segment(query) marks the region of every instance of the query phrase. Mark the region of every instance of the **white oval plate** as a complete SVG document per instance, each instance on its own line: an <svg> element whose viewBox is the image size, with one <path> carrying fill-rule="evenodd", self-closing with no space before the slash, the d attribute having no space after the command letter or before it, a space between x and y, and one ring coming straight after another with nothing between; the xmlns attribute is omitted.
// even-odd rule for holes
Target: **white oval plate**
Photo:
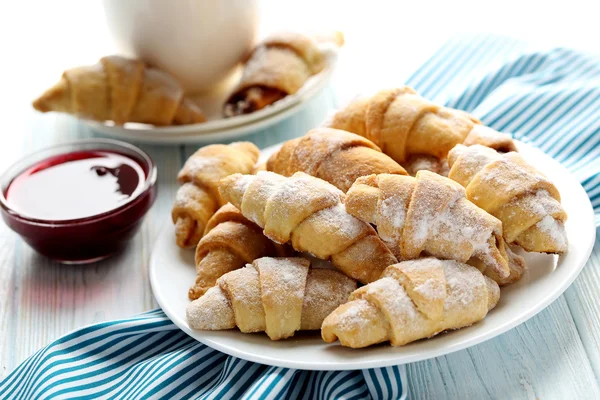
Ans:
<svg viewBox="0 0 600 400"><path fill-rule="evenodd" d="M336 65L338 53L337 46L322 43L321 48L327 59L327 66L323 71L309 78L299 91L292 95L287 96L274 104L252 113L228 118L222 118L221 109L227 97L239 79L241 70L219 88L210 93L194 97L209 120L205 123L177 126L156 127L151 125L128 123L123 126L117 126L110 122L104 123L88 120L80 120L93 130L112 137L150 143L200 143L229 140L257 130L266 128L297 112L310 100L321 92L329 81Z"/></svg>
<svg viewBox="0 0 600 400"><path fill-rule="evenodd" d="M192 330L186 322L185 309L189 303L187 293L196 276L193 251L180 249L175 245L173 228L170 223L161 232L152 255L150 265L150 278L155 297L166 314L178 327L197 340L213 348L233 356L264 364L290 368L316 370L342 370L372 368L403 364L440 356L475 345L501 334L522 323L542 310L563 293L579 274L591 253L595 238L595 230L593 209L584 190L574 177L556 161L530 145L518 143L519 150L526 159L552 179L561 193L563 205L569 215L566 227L569 243L568 253L560 257L542 254L528 253L525 257L529 268L520 281L503 289L499 304L484 320L467 328L438 335L434 338L420 341L398 348L382 345L361 349L344 348L339 343L327 344L322 341L318 332L299 332L291 339L273 342L264 333L244 334L237 330L206 332ZM265 151L273 152L276 148L272 147Z"/></svg>

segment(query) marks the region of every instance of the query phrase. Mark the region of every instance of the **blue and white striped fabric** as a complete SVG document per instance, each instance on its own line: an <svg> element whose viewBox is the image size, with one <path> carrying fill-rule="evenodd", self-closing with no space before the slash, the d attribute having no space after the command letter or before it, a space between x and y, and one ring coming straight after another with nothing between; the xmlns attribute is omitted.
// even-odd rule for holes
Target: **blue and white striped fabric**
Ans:
<svg viewBox="0 0 600 400"><path fill-rule="evenodd" d="M144 399L148 398L187 399L398 399L403 397L404 368L398 367L353 371L306 371L272 367L246 361L220 353L196 341L175 326L160 309L131 318L92 325L65 336L35 354L23 363L0 384L0 399Z"/></svg>
<svg viewBox="0 0 600 400"><path fill-rule="evenodd" d="M596 225L600 226L600 57L586 54L571 49L557 48L546 50L535 50L528 47L526 43L510 38L486 35L472 36L459 35L451 40L406 82L425 97L472 113L486 124L500 131L512 133L515 138L531 143L559 161L578 178L589 195L595 211Z"/></svg>
<svg viewBox="0 0 600 400"><path fill-rule="evenodd" d="M0 399L128 398L267 399L398 399L406 397L405 368L395 367L357 371L300 371L255 364L222 354L196 342L174 326L159 309L133 318L93 325L71 333L34 354L0 383ZM496 129L513 133L515 137L538 146L568 167L581 182L591 198L596 214L596 223L600 225L600 59L566 49L534 51L515 39L489 36L460 36L448 41L407 83L426 97L471 112ZM594 250L590 263L600 262L600 243ZM418 388L411 389L418 394Z"/></svg>

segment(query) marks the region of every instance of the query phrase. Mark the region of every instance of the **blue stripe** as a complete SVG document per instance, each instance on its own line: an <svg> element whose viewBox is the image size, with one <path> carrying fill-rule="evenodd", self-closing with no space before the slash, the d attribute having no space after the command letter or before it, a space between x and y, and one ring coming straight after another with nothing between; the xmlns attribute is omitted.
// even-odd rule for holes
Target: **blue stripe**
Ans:
<svg viewBox="0 0 600 400"><path fill-rule="evenodd" d="M490 50L494 49L495 42L491 40L485 40L477 47L473 47L471 51L462 55L462 58L467 60L459 63L457 62L452 63L452 67L444 71L445 75L445 78L436 79L432 85L422 94L428 98L435 99L438 94L448 85L450 81L456 78L458 70L463 69L473 69L473 66L481 62L485 62L494 57L494 52L490 51Z"/></svg>
<svg viewBox="0 0 600 400"><path fill-rule="evenodd" d="M375 373L373 369L368 369L370 370L363 371L363 376L364 374L365 378L369 378L367 382L369 389L375 388L377 394L375 398L380 399L384 399L381 385L374 384L377 382L377 378Z"/></svg>
<svg viewBox="0 0 600 400"><path fill-rule="evenodd" d="M366 398L367 390L365 386L364 388L364 383L359 380L356 381L356 382L349 386L341 389L339 393L333 392L331 398L334 399L343 398L349 394L351 392L360 388L362 388L363 392L357 395L356 398L361 399L362 399Z"/></svg>
<svg viewBox="0 0 600 400"><path fill-rule="evenodd" d="M139 368L136 368L135 374L132 378L132 382L140 383L140 379L145 376L147 371L152 368L163 359L164 359L166 354L171 354L173 351L193 345L193 340L187 340L176 345L178 346L174 348L170 347L166 350L164 354L159 357L155 359L150 358L139 365ZM116 394L111 397L111 399L119 398L120 394L122 399L127 394L135 387L137 387L130 383L129 388L125 393L121 392ZM125 385L128 380L124 380Z"/></svg>
<svg viewBox="0 0 600 400"><path fill-rule="evenodd" d="M565 92L553 97L548 98L548 100L535 109L533 117L527 119L523 119L522 123L514 127L511 127L511 131L514 132L516 138L520 138L526 135L534 140L536 134L544 129L544 124L550 124L555 122L560 117L557 115L553 117L549 116L545 119L543 112L550 107L555 110L559 110L570 105L576 100L572 93ZM560 100L557 104L553 104L558 100Z"/></svg>
<svg viewBox="0 0 600 400"><path fill-rule="evenodd" d="M420 68L408 79L407 83L417 88L421 86L420 82L428 75L433 71L442 69L438 67L442 61L448 59L450 53L456 55L461 53L462 48L460 42L456 43L454 39L450 39L450 41L440 49Z"/></svg>
<svg viewBox="0 0 600 400"><path fill-rule="evenodd" d="M242 395L242 391L246 391L250 384L253 382L263 373L265 366L257 364L253 364L251 368L255 371L246 376L244 380L239 379L233 382L237 382L242 381L246 383L244 385L240 385L239 389L235 392L231 394L231 398L238 398Z"/></svg>
<svg viewBox="0 0 600 400"><path fill-rule="evenodd" d="M116 384L107 389L107 394L117 389L128 382L131 377L131 381L135 382L137 377L143 371L143 367L147 365L148 360L150 360L166 351L170 350L173 346L175 344L179 346L192 342L192 338L185 338L180 335L173 335L172 337L165 341L160 345L150 349L144 356L142 360L132 367L119 380ZM173 343L179 339L180 343ZM113 397L114 399L117 395L116 393Z"/></svg>
<svg viewBox="0 0 600 400"><path fill-rule="evenodd" d="M194 370L197 367L195 363L191 363L180 370L178 374L171 377L167 380L163 381L158 385L155 385L153 389L146 393L145 396L152 398L154 394L167 387L178 380L187 373ZM221 364L221 355L211 350L207 355L197 362L201 363L204 361L213 360L213 362L206 367L209 371L212 370L214 371L217 364ZM192 376L178 386L174 388L162 397L169 399L174 398L181 390L185 389L187 385L193 382L196 378L196 376ZM194 354L199 352L203 349L198 348ZM186 358L191 358L193 355Z"/></svg>
<svg viewBox="0 0 600 400"><path fill-rule="evenodd" d="M135 359L135 354L122 359L115 356L122 353L121 350L106 356L101 357L98 361L92 361L80 366L75 366L53 372L51 375L47 376L33 392L32 397L35 397L42 393L45 393L55 387L65 384L75 382L102 374L120 366L131 360ZM123 348L123 352L140 347L138 354L143 354L149 348L148 341L154 343L156 336L152 334L147 334L142 336ZM109 359L115 359L116 361L98 370L76 375L70 373L100 364ZM112 377L96 380L92 383L88 383L81 386L71 386L67 391L76 390L85 390L93 385L102 384L110 382ZM54 382L49 386L43 387L43 385L55 376L66 376L64 378Z"/></svg>
<svg viewBox="0 0 600 400"><path fill-rule="evenodd" d="M117 338L103 345L95 347L88 352L72 358L62 360L58 360L45 367L40 373L39 376L44 376L46 372L58 365L91 359L91 361L85 364L67 368L56 371L49 375L44 377L44 380L48 380L59 374L72 372L79 369L94 365L98 361L91 358L118 344L123 338ZM101 340L105 337L113 336L123 331L131 332L132 333L136 331L145 330L144 326L137 328L127 328L120 331L116 331L100 336L97 341ZM134 343L141 342L142 340L151 339L153 335L149 334L143 336L135 341ZM94 343L95 339L89 339L83 347ZM68 350L64 350L55 352L59 355L67 354ZM165 326L169 325L169 321L162 321L158 324ZM41 382L33 389L33 393L35 393L43 382ZM134 345L129 344L126 348L132 348ZM118 351L112 354L118 355L121 351ZM73 351L79 349L77 348L69 348ZM156 324L147 324L151 326ZM28 390L26 394L30 391ZM72 346L76 347L80 346Z"/></svg>
<svg viewBox="0 0 600 400"><path fill-rule="evenodd" d="M123 393L122 398L128 398L132 397L132 391L142 390L148 383L149 376L153 376L156 371L163 365L176 358L183 352L189 349L193 349L196 344L191 341L189 343L177 349L172 350L161 357L151 362L145 367L136 381L136 385L132 385Z"/></svg>
<svg viewBox="0 0 600 400"><path fill-rule="evenodd" d="M309 378L308 382L306 382L306 386L303 386L303 393L304 391L305 395L302 400L311 400L313 397L313 393L314 389L313 388L315 387L314 382L318 375L317 373L312 373Z"/></svg>
<svg viewBox="0 0 600 400"><path fill-rule="evenodd" d="M293 399L299 399L302 388L307 380L308 372L306 371L298 370L291 381L290 379L290 384L291 392L288 393L288 398Z"/></svg>
<svg viewBox="0 0 600 400"><path fill-rule="evenodd" d="M24 363L30 365L25 369L21 370L14 378L8 377L6 381L12 380L11 384L4 389L0 391L0 396L4 396L9 397L13 394L13 390L7 393L4 392L15 383L20 382L20 377L23 372L28 375L25 384L27 386L29 382L35 375L30 374L31 368L37 368L39 361L43 355L47 353L51 348L59 346L64 343L80 337L86 334L91 333L109 326L115 325L118 321L113 322L107 322L83 328L59 339L42 350L36 355L27 359ZM51 353L50 357L54 357L56 355ZM47 358L41 361L44 362Z"/></svg>
<svg viewBox="0 0 600 400"><path fill-rule="evenodd" d="M274 378L272 379L270 384L265 388L261 388L262 392L258 398L260 400L261 400L265 399L267 395L271 394L271 393L276 385L281 381L283 372L285 375L285 371L290 371L280 368L276 368L273 374L269 374L269 376L274 375ZM258 385L253 394L256 394L256 390L257 390L259 386Z"/></svg>
<svg viewBox="0 0 600 400"><path fill-rule="evenodd" d="M394 391L392 384L392 383L388 374L388 370L387 368L383 368L379 370L383 376L386 387L388 389L388 393L391 398L393 396L391 395Z"/></svg>
<svg viewBox="0 0 600 400"><path fill-rule="evenodd" d="M600 95L592 96L592 92L588 93L584 92L578 97L574 97L576 100L570 108L565 112L564 117L557 120L551 127L546 130L541 132L534 138L537 143L539 143L540 147L547 143L551 144L560 139L559 132L564 132L564 127L567 123L580 114L580 110L586 106L600 99Z"/></svg>
<svg viewBox="0 0 600 400"><path fill-rule="evenodd" d="M139 326L133 326L108 332L99 336L89 339L79 344L74 344L65 349L54 351L45 357L40 363L40 367L50 360L50 359L76 351L88 346L93 347L90 351L74 358L71 358L63 360L54 361L49 365L45 367L35 375L36 379L43 376L47 371L55 366L70 362L83 360L92 357L101 351L99 347L94 347L99 342L107 338L126 333L133 334L140 333L150 327L161 326L167 326L171 325L170 320L164 320L158 322L146 324ZM29 383L33 384L33 379L30 383L28 378L25 388L25 396L29 393L30 387ZM112 342L118 342L120 339L116 339ZM55 343L51 347L57 347ZM115 326L115 323L113 323L109 324ZM123 324L127 325L127 321Z"/></svg>
<svg viewBox="0 0 600 400"><path fill-rule="evenodd" d="M493 73L483 80L481 84L474 86L477 88L474 94L465 93L460 100L460 104L456 106L467 111L472 111L476 105L480 104L484 96L487 96L500 85L500 83L515 76L519 76L523 74L531 64L531 57L523 57L523 56L516 59L516 61L504 64L497 73Z"/></svg>
<svg viewBox="0 0 600 400"><path fill-rule="evenodd" d="M181 363L187 359L190 353L194 353L201 351L207 351L209 357L213 353L203 347L198 347L193 343L187 346L172 352L170 356L165 358L155 365L151 371L141 377L139 386L131 393L131 396L135 398L148 387L154 387L154 382L164 374L168 372L169 368Z"/></svg>

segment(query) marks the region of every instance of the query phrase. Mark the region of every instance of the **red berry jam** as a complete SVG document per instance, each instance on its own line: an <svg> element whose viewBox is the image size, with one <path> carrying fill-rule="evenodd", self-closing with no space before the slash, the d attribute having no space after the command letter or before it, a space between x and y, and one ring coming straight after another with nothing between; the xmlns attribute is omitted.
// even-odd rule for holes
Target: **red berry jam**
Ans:
<svg viewBox="0 0 600 400"><path fill-rule="evenodd" d="M6 223L37 251L51 258L67 263L84 263L101 259L122 249L140 225L142 218L154 201L156 194L156 167L147 155L133 146L115 141L99 140L65 145L33 155L31 160L24 160L9 170L2 179L2 216Z"/></svg>
<svg viewBox="0 0 600 400"><path fill-rule="evenodd" d="M11 182L5 194L8 206L21 215L37 219L56 221L84 218L110 211L124 204L133 196L137 195L143 188L145 173L140 164L128 157L116 153L99 151L79 151L49 158L24 171Z"/></svg>

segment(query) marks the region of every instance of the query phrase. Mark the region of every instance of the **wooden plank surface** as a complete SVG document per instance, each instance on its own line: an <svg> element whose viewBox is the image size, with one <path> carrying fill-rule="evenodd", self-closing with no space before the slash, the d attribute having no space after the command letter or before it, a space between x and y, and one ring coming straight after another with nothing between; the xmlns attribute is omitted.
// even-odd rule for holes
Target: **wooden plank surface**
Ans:
<svg viewBox="0 0 600 400"><path fill-rule="evenodd" d="M600 391L595 374L564 297L563 296L535 317L514 329L489 341L465 350L431 360L415 363L408 365L408 374L410 398L429 399L489 399L600 399Z"/></svg>

